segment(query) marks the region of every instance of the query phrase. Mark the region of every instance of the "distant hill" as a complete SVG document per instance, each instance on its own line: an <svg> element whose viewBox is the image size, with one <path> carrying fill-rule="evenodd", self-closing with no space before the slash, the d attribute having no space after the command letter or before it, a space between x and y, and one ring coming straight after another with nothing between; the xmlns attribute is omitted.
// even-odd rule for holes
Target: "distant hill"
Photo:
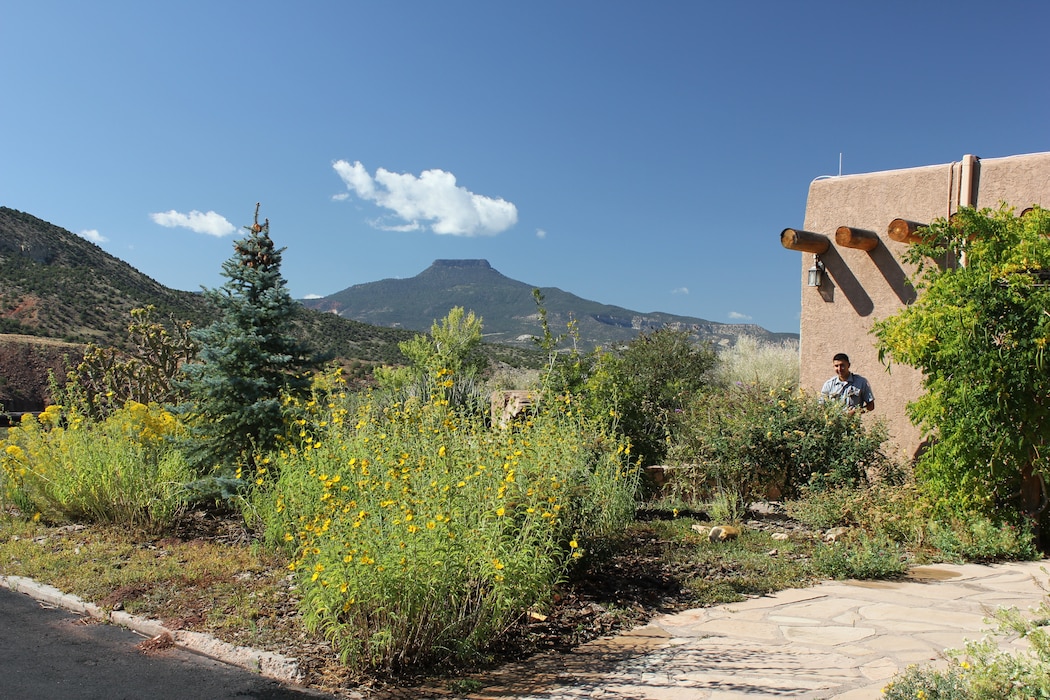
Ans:
<svg viewBox="0 0 1050 700"><path fill-rule="evenodd" d="M355 285L323 298L302 300L308 307L370 324L420 331L428 331L434 320L443 318L452 307L460 306L483 317L486 341L521 346L533 346L532 338L542 333L532 291L535 286L506 277L484 260L436 260L431 266L412 278L383 280ZM702 341L711 341L718 345L731 345L744 334L766 342L797 340L798 334L774 333L752 324L724 324L697 318L661 313L642 313L587 300L554 287L540 288L552 333L562 333L571 317L576 320L580 339L586 350L599 345L614 346L628 342L641 332L666 327L686 330Z"/></svg>
<svg viewBox="0 0 1050 700"><path fill-rule="evenodd" d="M105 342L124 333L131 309L153 303L162 315L174 314L178 318L200 322L207 316L199 295L167 288L83 238L28 214L0 206L0 332L51 337L73 342Z"/></svg>
<svg viewBox="0 0 1050 700"><path fill-rule="evenodd" d="M215 318L201 294L170 289L81 237L24 212L0 206L0 342L17 334L57 339L69 342L120 346L125 339L131 309L153 304L162 319L170 315L202 327ZM323 355L372 363L398 363L404 361L396 344L415 334L409 331L378 327L312 311L303 307L296 321L299 335Z"/></svg>
<svg viewBox="0 0 1050 700"><path fill-rule="evenodd" d="M46 400L48 371L61 376L67 361L75 364L86 343L117 347L126 342L131 309L154 305L160 318L174 317L201 327L215 319L215 313L202 294L170 289L81 237L22 211L0 206L0 407L7 411L39 410ZM337 360L357 379L369 376L371 367L378 364L402 364L405 360L397 344L418 334L415 330L374 325L300 306L295 320L297 335L323 359ZM543 362L537 350L486 343L481 352L490 359L515 366L536 367Z"/></svg>

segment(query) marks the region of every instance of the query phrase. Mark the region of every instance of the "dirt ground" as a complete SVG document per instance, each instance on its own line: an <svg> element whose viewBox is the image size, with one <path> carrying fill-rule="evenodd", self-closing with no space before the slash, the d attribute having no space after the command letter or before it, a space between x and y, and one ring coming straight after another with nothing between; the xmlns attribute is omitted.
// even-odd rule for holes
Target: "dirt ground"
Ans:
<svg viewBox="0 0 1050 700"><path fill-rule="evenodd" d="M0 338L0 407L7 412L41 411L50 400L48 374L52 372L60 379L65 376L67 362L77 363L83 346L47 338L21 335L3 334Z"/></svg>

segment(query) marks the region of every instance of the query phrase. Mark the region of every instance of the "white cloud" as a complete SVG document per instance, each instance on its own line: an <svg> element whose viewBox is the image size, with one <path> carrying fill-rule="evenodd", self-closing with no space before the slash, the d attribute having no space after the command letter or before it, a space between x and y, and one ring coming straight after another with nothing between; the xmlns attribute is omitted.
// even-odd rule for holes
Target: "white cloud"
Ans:
<svg viewBox="0 0 1050 700"><path fill-rule="evenodd" d="M679 287L672 290L671 293L674 295L688 295L690 290L686 287Z"/></svg>
<svg viewBox="0 0 1050 700"><path fill-rule="evenodd" d="M108 239L100 234L97 230L92 229L80 231L78 235L95 243L100 244L108 241Z"/></svg>
<svg viewBox="0 0 1050 700"><path fill-rule="evenodd" d="M518 215L515 205L502 199L479 195L457 185L454 174L438 169L425 170L417 177L411 174L395 173L379 167L373 178L358 160L353 163L343 160L334 162L333 167L351 193L392 212L393 216L405 223L380 225L377 221L371 224L379 229L400 231L417 230L428 226L434 233L462 236L496 235L516 224Z"/></svg>
<svg viewBox="0 0 1050 700"><path fill-rule="evenodd" d="M212 211L205 213L195 210L185 214L172 210L167 212L149 214L151 219L159 225L171 228L178 227L187 228L195 232L220 237L231 234L236 231L236 227L216 212Z"/></svg>
<svg viewBox="0 0 1050 700"><path fill-rule="evenodd" d="M308 293L310 294L307 294L302 298L307 299L318 299L323 298L322 295L317 294L313 293Z"/></svg>
<svg viewBox="0 0 1050 700"><path fill-rule="evenodd" d="M543 229L537 229L536 232L536 237L540 239L545 239L547 235L547 232Z"/></svg>
<svg viewBox="0 0 1050 700"><path fill-rule="evenodd" d="M380 230L396 232L407 232L420 230L424 227L417 222L398 225L386 224L380 219L373 219L368 222L372 227Z"/></svg>
<svg viewBox="0 0 1050 700"><path fill-rule="evenodd" d="M728 313L728 317L733 320L742 320L749 321L753 318L749 315L734 311L731 311Z"/></svg>

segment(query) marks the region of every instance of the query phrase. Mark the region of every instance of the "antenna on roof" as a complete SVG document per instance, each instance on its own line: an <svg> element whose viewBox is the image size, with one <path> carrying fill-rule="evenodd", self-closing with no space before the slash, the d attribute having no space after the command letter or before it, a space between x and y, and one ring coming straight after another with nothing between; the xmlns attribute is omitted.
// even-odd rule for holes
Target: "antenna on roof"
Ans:
<svg viewBox="0 0 1050 700"><path fill-rule="evenodd" d="M842 166L843 154L841 151L839 154L839 162L838 177L842 177ZM835 178L835 175L822 175L815 178L814 177L814 181L819 180Z"/></svg>

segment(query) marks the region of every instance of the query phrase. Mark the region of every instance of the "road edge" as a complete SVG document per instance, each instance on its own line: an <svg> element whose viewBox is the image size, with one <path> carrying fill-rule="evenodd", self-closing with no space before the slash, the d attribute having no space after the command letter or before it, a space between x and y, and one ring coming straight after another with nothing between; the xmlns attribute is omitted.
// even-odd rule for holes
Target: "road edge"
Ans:
<svg viewBox="0 0 1050 700"><path fill-rule="evenodd" d="M93 603L87 602L74 595L65 593L54 587L25 577L0 575L0 585L14 592L25 594L38 601L104 622L118 625L149 638L157 638L167 635L175 646L230 665L239 667L278 681L300 685L303 675L297 660L280 654L227 643L207 634L183 630L170 630L158 621L140 617L121 611L108 611Z"/></svg>

